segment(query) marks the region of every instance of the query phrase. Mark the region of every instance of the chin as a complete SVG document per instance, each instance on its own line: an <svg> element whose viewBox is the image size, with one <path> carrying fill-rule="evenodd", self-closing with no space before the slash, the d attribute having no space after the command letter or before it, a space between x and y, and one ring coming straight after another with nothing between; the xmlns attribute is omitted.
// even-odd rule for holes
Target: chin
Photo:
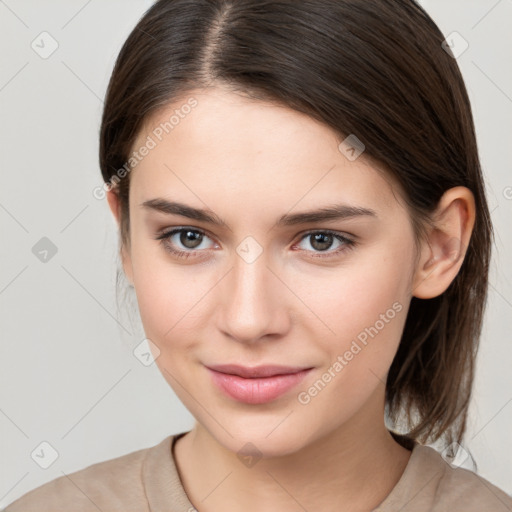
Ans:
<svg viewBox="0 0 512 512"><path fill-rule="evenodd" d="M302 449L307 444L308 438L302 429L294 428L291 423L285 426L286 420L279 426L281 419L274 422L255 422L249 425L245 423L238 425L231 421L228 434L222 427L215 426L214 431L210 430L210 435L213 435L218 443L222 445L225 449L237 454L241 460L246 456L252 456L256 459L272 458L290 455Z"/></svg>

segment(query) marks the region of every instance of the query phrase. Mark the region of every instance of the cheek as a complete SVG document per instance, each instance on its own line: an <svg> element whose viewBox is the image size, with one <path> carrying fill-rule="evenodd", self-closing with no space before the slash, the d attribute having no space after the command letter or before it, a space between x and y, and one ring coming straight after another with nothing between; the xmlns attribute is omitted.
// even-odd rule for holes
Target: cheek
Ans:
<svg viewBox="0 0 512 512"><path fill-rule="evenodd" d="M374 393L378 386L385 385L386 377L399 345L408 309L407 278L404 273L406 263L403 255L394 255L400 259L380 259L382 265L377 265L377 259L371 264L354 265L350 272L340 272L335 279L326 279L320 283L323 293L311 293L307 303L334 333L326 330L323 324L314 319L301 324L311 328L307 336L324 355L323 364L315 378L300 389L297 399L309 416L326 417L322 411L329 410L329 415L322 428L328 428L352 416ZM333 408L333 404L340 404L340 408ZM318 335L320 331L328 335Z"/></svg>
<svg viewBox="0 0 512 512"><path fill-rule="evenodd" d="M384 372L391 363L398 346L403 328L410 298L408 290L412 248L405 239L398 243L389 243L378 250L368 251L360 259L356 253L350 264L336 271L317 276L306 287L304 277L296 276L295 283L305 283L297 292L309 309L320 319L305 324L311 328L310 337L321 341L324 350L333 360L349 351L347 357L378 368L380 373ZM327 335L315 336L320 330Z"/></svg>
<svg viewBox="0 0 512 512"><path fill-rule="evenodd" d="M205 295L206 283L201 282L206 274L201 278L194 265L183 266L173 263L160 246L142 245L137 247L134 243L134 249L132 253L132 263L134 271L134 284L142 322L147 336L159 345L165 344L172 339L176 339L176 334L188 325L198 325L194 320L195 309L199 306L201 297Z"/></svg>

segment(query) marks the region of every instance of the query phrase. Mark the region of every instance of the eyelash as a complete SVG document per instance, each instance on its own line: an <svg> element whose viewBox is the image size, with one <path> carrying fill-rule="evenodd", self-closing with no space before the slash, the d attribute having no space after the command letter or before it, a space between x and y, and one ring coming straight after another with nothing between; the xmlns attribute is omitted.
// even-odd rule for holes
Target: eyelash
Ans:
<svg viewBox="0 0 512 512"><path fill-rule="evenodd" d="M325 234L332 235L334 238L343 243L342 247L336 250L327 252L303 250L302 251L314 253L310 257L317 258L332 258L340 254L353 248L357 245L355 241L335 231L329 230L311 230L303 234L299 241L299 242L314 234ZM206 232L195 228L180 227L160 234L155 238L164 246L165 250L179 258L188 258L204 251L204 249L200 250L196 250L184 251L175 249L169 245L169 240L174 234L189 231L200 234L209 238Z"/></svg>

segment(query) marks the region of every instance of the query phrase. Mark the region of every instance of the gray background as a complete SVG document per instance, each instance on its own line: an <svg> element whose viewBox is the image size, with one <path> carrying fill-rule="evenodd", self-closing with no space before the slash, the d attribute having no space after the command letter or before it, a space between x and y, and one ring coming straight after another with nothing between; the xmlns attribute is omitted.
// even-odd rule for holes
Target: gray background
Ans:
<svg viewBox="0 0 512 512"><path fill-rule="evenodd" d="M58 1L0 0L0 43L2 57L0 71L1 152L0 215L0 311L1 327L0 384L0 509L35 486L97 462L156 444L168 435L190 429L194 421L154 365L145 366L132 352L145 336L137 320L131 324L128 313L116 314L115 277L117 262L117 232L106 201L93 198L92 189L102 184L98 164L98 135L103 98L116 55L131 29L152 2L148 0L64 0ZM472 102L481 157L496 234L489 301L479 357L466 446L477 461L480 474L512 495L512 335L512 265L512 197L511 150L512 106L511 32L512 0L426 0L421 2L446 36L456 30L470 45L458 58ZM33 248L44 236L51 240L58 252L47 254L45 263ZM40 33L46 30L58 44L56 52L44 59L30 45L49 51L51 42ZM59 456L46 470L40 467L50 460L52 450L41 442L49 442Z"/></svg>

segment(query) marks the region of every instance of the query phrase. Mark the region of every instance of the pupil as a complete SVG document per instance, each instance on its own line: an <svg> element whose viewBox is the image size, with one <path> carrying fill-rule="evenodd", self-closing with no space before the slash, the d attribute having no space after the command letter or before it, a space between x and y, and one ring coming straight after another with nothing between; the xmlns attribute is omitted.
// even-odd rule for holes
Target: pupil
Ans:
<svg viewBox="0 0 512 512"><path fill-rule="evenodd" d="M332 235L319 233L314 235L313 234L314 239L314 243L311 245L315 248L319 250L324 250L329 248L332 242ZM320 247L315 246L315 244L319 242L320 243Z"/></svg>
<svg viewBox="0 0 512 512"><path fill-rule="evenodd" d="M191 231L183 231L180 237L180 241L185 247L193 249L199 245L200 245L201 239L200 241L201 235L201 234L197 232ZM193 243L198 241L199 239L199 243Z"/></svg>

